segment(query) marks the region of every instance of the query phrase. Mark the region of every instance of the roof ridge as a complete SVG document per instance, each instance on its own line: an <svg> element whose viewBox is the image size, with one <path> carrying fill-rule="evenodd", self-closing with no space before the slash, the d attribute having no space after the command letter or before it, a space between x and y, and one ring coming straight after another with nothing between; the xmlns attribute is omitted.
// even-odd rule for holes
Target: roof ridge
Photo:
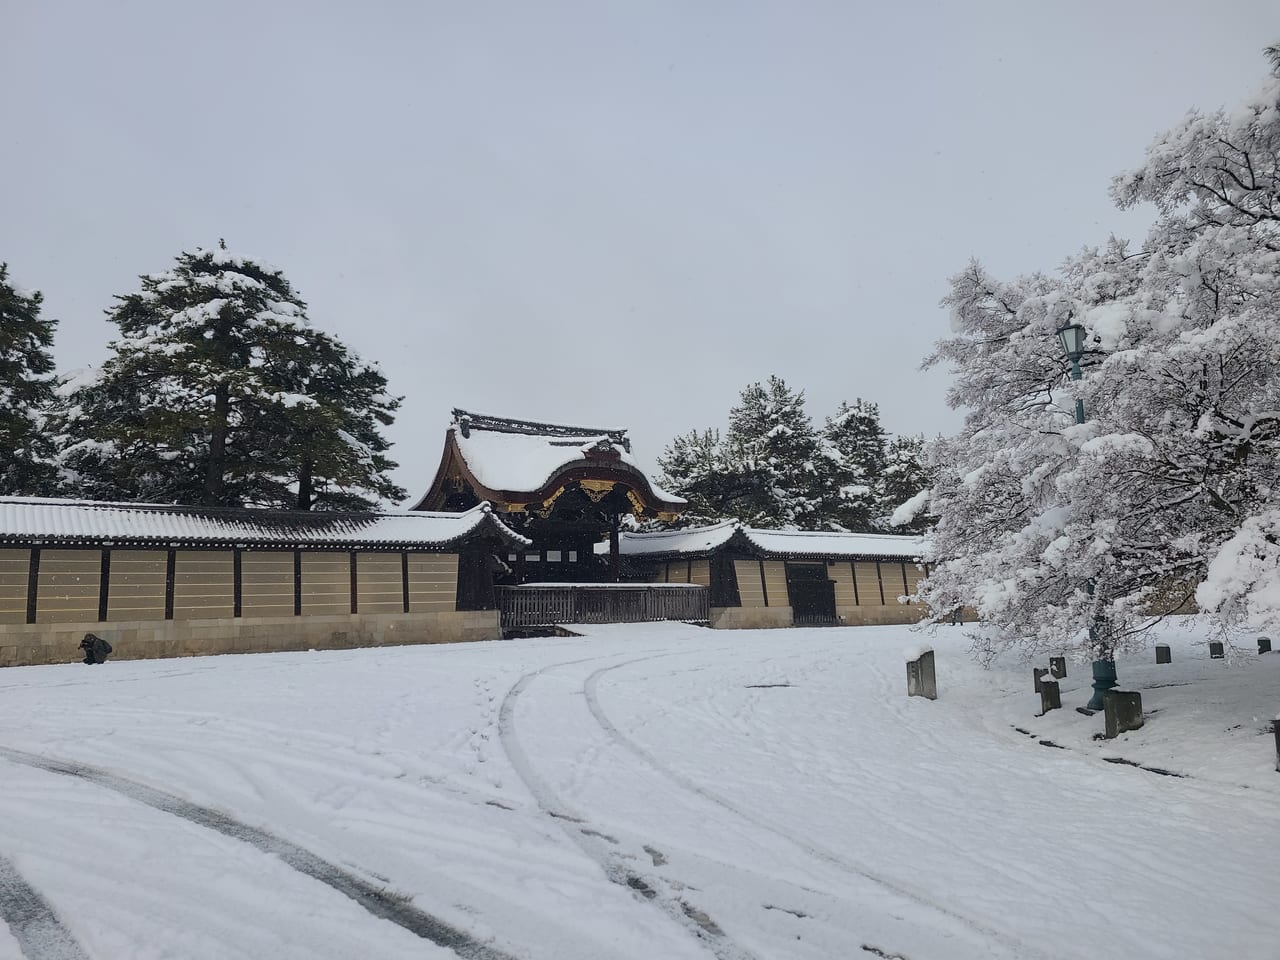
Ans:
<svg viewBox="0 0 1280 960"><path fill-rule="evenodd" d="M908 539L921 536L917 534L894 534L875 532L836 531L787 530L780 529L745 527L744 531L748 534L761 533L772 535L801 536L809 537L818 536L857 537L890 537Z"/></svg>
<svg viewBox="0 0 1280 960"><path fill-rule="evenodd" d="M624 531L621 536L630 537L660 538L689 535L707 531L718 530L728 526L738 526L738 521L730 519L713 524L701 526L695 526L659 531Z"/></svg>
<svg viewBox="0 0 1280 960"><path fill-rule="evenodd" d="M623 444L626 434L626 429L588 427L503 417L466 411L455 407L452 412L453 423L463 429L464 437L472 430L539 436L596 438L605 437Z"/></svg>
<svg viewBox="0 0 1280 960"><path fill-rule="evenodd" d="M491 513L493 507L486 501L463 511L419 511L403 509L352 511L305 510L250 506L174 504L127 501L107 501L67 498L0 496L0 504L17 504L27 506L56 508L76 507L98 510L136 511L161 514L207 516L258 520L270 517L293 520L313 520L319 523L345 521L372 521L382 517L404 517L421 519L462 517L474 512Z"/></svg>

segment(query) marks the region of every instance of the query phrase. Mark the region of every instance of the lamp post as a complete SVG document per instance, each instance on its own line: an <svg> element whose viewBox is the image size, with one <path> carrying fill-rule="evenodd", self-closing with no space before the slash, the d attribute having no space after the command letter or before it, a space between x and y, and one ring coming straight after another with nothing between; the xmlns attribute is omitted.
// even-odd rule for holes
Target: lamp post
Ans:
<svg viewBox="0 0 1280 960"><path fill-rule="evenodd" d="M1104 709L1103 694L1118 685L1115 664L1110 647L1100 636L1096 614L1089 627L1089 640L1095 656L1092 666L1093 694L1087 705L1088 710L1094 711ZM1082 379L1080 361L1084 353L1086 334L1084 327L1077 323L1067 323L1056 331L1062 347L1071 364L1071 379L1078 382ZM1083 400L1077 397L1075 404L1075 418L1077 424L1083 424L1086 418ZM1091 578L1085 586L1090 597L1094 596L1094 583Z"/></svg>

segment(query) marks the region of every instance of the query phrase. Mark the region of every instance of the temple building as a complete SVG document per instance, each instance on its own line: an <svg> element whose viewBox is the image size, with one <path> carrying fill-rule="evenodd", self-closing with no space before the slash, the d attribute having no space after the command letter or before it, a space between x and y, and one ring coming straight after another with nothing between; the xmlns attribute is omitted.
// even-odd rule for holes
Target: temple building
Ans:
<svg viewBox="0 0 1280 960"><path fill-rule="evenodd" d="M647 477L631 454L631 443L624 430L559 425L481 415L455 408L438 469L428 491L412 506L415 511L464 511L486 501L507 526L533 541L532 548L508 553L496 575L500 583L617 581L623 578L618 537L623 516L672 521L683 511L687 502L663 490ZM604 541L609 545L600 557L596 554L596 544Z"/></svg>
<svg viewBox="0 0 1280 960"><path fill-rule="evenodd" d="M615 619L692 619L723 627L744 627L915 622L928 611L912 598L923 575L924 539L913 536L753 529L731 521L700 527L649 533L622 530L624 518L675 522L687 504L646 476L634 457L625 430L570 426L488 416L455 409L432 486L413 506L418 510L469 510L486 501L507 526L531 540L533 546L491 558L496 600L505 626ZM671 589L678 585L703 587L701 594ZM598 588L605 584L617 585L611 593Z"/></svg>
<svg viewBox="0 0 1280 960"><path fill-rule="evenodd" d="M456 409L432 485L411 509L340 513L0 497L0 666L75 660L84 634L100 635L124 658L441 642L522 636L576 623L675 620L721 627L911 623L929 612L916 598L927 543L919 537L755 529L730 520L702 527L636 532L630 519L675 524L687 503L650 480L634 458L626 431L491 417Z"/></svg>

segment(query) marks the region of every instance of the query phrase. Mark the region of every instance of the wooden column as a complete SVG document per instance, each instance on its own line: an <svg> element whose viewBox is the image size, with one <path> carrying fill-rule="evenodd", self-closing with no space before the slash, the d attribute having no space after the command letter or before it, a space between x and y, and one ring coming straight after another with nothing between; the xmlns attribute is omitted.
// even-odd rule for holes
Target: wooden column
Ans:
<svg viewBox="0 0 1280 960"><path fill-rule="evenodd" d="M620 582L620 558L619 537L620 515L615 513L611 516L610 535L610 576L613 582Z"/></svg>

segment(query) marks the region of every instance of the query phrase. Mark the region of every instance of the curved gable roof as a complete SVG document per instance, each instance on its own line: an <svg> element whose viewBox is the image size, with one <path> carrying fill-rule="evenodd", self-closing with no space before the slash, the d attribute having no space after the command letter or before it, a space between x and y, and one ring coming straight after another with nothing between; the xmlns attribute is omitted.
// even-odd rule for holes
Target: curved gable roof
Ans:
<svg viewBox="0 0 1280 960"><path fill-rule="evenodd" d="M687 504L683 499L665 491L647 477L632 455L626 431L550 424L485 416L455 409L440 466L429 490L414 504L417 508L442 506L446 498L445 484L455 476L466 480L479 498L491 500L498 505L530 503L547 499L564 483L589 478L619 481L636 490L653 510L679 514Z"/></svg>

